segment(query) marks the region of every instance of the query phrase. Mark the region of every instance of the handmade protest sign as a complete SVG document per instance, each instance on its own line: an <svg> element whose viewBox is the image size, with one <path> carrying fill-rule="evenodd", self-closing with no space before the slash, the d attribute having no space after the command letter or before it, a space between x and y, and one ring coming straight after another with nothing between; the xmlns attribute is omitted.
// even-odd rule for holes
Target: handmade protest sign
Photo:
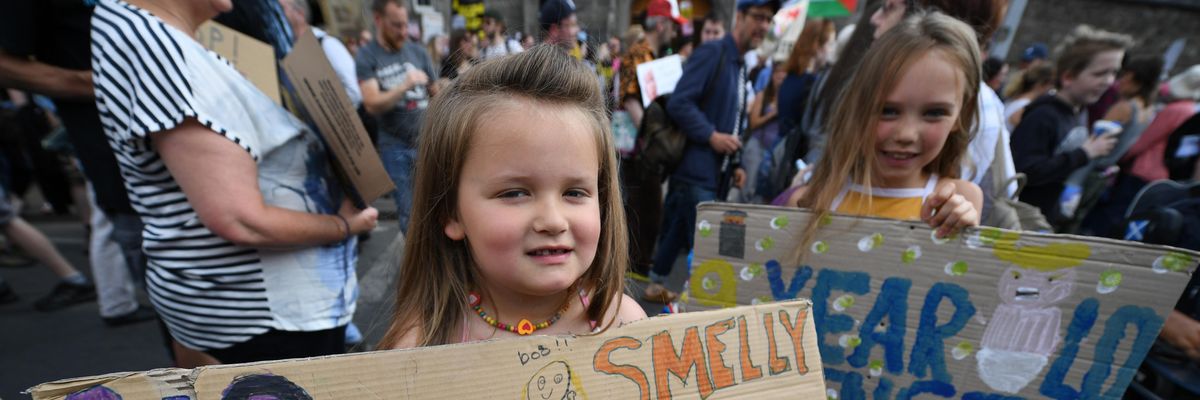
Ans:
<svg viewBox="0 0 1200 400"><path fill-rule="evenodd" d="M261 363L116 374L46 383L29 390L34 399L267 399L378 399L571 399L822 398L826 394L809 301L793 301L651 318L590 336L538 336L446 346Z"/></svg>
<svg viewBox="0 0 1200 400"><path fill-rule="evenodd" d="M906 399L916 396L971 399L1068 398L1121 398L1200 258L1196 252L1098 238L1005 231L996 229L972 229L945 240L936 238L924 223L838 216L824 218L813 240L804 247L804 259L794 257L810 213L792 208L705 203L699 206L695 252L684 301L692 309L762 303L803 297L812 299L815 328L830 396L842 399Z"/></svg>

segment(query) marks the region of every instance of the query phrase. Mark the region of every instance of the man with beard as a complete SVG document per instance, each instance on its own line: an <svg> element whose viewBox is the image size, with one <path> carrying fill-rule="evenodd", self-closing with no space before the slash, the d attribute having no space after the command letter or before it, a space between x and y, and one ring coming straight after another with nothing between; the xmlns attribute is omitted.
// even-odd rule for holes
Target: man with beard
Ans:
<svg viewBox="0 0 1200 400"><path fill-rule="evenodd" d="M376 39L360 49L356 58L357 74L365 110L379 121L379 151L386 170L396 186L395 199L401 231L407 228L412 201L411 183L416 153L416 145L422 119L430 97L436 90L429 77L437 77L431 58L419 43L410 43L407 38L408 26L407 10L400 0L375 0L372 6L377 32Z"/></svg>
<svg viewBox="0 0 1200 400"><path fill-rule="evenodd" d="M740 187L745 179L745 173L737 163L737 154L742 145L739 135L745 131L747 100L745 53L759 46L768 31L772 17L779 8L779 2L770 0L738 0L733 29L722 39L703 44L690 57L667 107L668 113L688 140L681 163L672 174L664 207L662 230L650 275L652 283L646 288L643 298L648 301L668 303L678 296L663 285L680 251L691 248L698 202L717 200L722 173L732 173L732 186Z"/></svg>

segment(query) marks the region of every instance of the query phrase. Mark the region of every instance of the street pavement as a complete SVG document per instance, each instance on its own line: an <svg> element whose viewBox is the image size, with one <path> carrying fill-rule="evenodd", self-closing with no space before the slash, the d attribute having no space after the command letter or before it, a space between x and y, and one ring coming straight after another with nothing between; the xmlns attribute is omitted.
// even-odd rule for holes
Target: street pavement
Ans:
<svg viewBox="0 0 1200 400"><path fill-rule="evenodd" d="M50 291L58 281L45 266L35 265L16 268L0 267L0 273L20 297L20 301L0 306L0 399L29 399L21 392L40 383L61 379L127 371L172 367L166 348L163 332L155 321L110 328L100 319L96 303L92 302L49 313L34 311L33 302ZM387 328L403 239L394 215L394 203L389 199L381 199L375 203L382 216L378 227L361 247L358 266L360 297L354 320L365 335L364 345L354 350L371 350ZM87 275L92 275L85 252L86 234L83 225L76 217L35 217L26 218L48 236L68 260ZM676 290L681 287L686 274L685 257L680 257L674 269L669 286ZM634 280L627 280L628 291L638 300L644 284ZM643 308L651 315L659 313L663 305L643 303ZM142 304L149 304L143 293Z"/></svg>

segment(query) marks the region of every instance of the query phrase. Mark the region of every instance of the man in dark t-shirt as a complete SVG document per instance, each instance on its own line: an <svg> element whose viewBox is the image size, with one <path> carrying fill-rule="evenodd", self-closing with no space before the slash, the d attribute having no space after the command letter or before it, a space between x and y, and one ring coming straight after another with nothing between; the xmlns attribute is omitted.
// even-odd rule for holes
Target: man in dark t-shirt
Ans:
<svg viewBox="0 0 1200 400"><path fill-rule="evenodd" d="M90 41L90 22L94 0L14 0L5 3L4 12L0 13L0 85L28 90L53 98L70 140L83 167L84 174L91 184L98 216L93 217L92 264L101 304L101 316L109 325L118 325L154 319L154 311L137 304L132 282L140 278L144 263L141 248L141 221L130 205L116 159L106 141L95 104L92 85ZM71 293L60 293L61 301L70 302ZM100 251L95 247L109 245L115 251Z"/></svg>
<svg viewBox="0 0 1200 400"><path fill-rule="evenodd" d="M422 45L407 40L408 12L401 0L374 0L372 7L377 29L376 39L359 49L355 62L365 110L378 120L379 132L378 147L384 166L396 187L394 195L401 230L407 229L412 200L412 180L416 154L417 137L426 108L436 88L431 77L436 77L431 58Z"/></svg>

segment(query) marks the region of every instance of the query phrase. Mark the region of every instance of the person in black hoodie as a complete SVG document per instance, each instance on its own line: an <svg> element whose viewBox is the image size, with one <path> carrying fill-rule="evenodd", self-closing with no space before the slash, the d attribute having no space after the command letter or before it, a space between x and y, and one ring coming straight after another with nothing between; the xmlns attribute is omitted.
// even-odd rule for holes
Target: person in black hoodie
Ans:
<svg viewBox="0 0 1200 400"><path fill-rule="evenodd" d="M1065 181L1072 172L1087 165L1089 160L1106 155L1113 149L1119 131L1090 136L1087 126L1086 106L1095 102L1113 84L1126 48L1132 44L1130 36L1097 30L1084 25L1076 28L1056 50L1057 90L1037 99L1025 108L1024 117L1012 132L1011 147L1016 171L1028 175L1027 186L1021 194L1020 200L1038 207L1051 223L1057 227L1068 220L1074 211L1069 199L1076 198L1072 193L1064 193Z"/></svg>

